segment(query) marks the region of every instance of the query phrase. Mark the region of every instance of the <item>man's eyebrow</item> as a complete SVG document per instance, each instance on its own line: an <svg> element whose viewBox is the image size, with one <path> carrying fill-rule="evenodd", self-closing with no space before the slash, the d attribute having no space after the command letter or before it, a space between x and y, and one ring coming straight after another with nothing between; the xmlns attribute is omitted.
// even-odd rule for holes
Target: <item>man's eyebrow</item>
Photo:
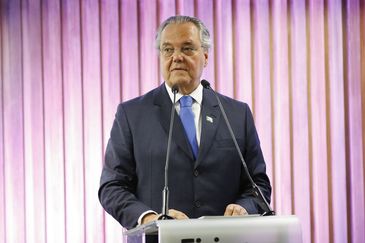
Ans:
<svg viewBox="0 0 365 243"><path fill-rule="evenodd" d="M171 44L167 42L163 43L160 45L164 47L165 46L171 46Z"/></svg>
<svg viewBox="0 0 365 243"><path fill-rule="evenodd" d="M184 42L180 45L194 45L193 41L189 40ZM165 42L160 45L162 46L171 46L173 45L169 42Z"/></svg>

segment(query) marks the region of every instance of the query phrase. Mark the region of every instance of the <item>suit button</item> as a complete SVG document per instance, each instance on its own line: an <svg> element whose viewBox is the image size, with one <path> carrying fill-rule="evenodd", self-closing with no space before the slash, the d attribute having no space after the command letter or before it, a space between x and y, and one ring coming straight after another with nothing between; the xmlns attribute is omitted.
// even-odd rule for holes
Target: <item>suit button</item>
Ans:
<svg viewBox="0 0 365 243"><path fill-rule="evenodd" d="M200 206L201 208L201 202L197 200L196 202L195 200L195 207L199 208Z"/></svg>
<svg viewBox="0 0 365 243"><path fill-rule="evenodd" d="M195 177L199 176L199 171L198 170L194 170L194 175Z"/></svg>

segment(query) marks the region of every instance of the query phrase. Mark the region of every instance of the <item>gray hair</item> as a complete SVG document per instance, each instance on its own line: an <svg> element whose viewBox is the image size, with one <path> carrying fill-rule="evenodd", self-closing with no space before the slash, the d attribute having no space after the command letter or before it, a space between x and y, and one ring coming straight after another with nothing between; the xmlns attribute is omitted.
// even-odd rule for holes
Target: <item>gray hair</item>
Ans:
<svg viewBox="0 0 365 243"><path fill-rule="evenodd" d="M192 23L198 28L200 35L200 40L203 48L207 51L208 51L211 46L211 40L209 31L202 21L197 18L188 16L182 16L178 15L180 16L172 16L167 19L162 23L161 24L158 29L155 40L155 44L157 49L160 49L161 34L164 29L170 24Z"/></svg>

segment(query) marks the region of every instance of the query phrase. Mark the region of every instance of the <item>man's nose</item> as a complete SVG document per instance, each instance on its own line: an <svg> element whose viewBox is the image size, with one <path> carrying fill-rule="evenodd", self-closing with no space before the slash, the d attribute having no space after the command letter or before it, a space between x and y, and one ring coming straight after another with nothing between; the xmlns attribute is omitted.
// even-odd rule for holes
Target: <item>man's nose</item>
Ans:
<svg viewBox="0 0 365 243"><path fill-rule="evenodd" d="M181 62L183 60L184 56L184 55L180 49L175 49L173 54L172 55L173 61L176 62Z"/></svg>

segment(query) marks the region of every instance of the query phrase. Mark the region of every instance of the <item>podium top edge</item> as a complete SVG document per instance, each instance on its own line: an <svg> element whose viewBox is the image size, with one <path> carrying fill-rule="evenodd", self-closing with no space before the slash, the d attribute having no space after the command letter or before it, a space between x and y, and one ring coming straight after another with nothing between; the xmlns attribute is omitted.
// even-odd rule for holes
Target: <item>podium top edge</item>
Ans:
<svg viewBox="0 0 365 243"><path fill-rule="evenodd" d="M167 224L171 222L183 223L183 221L190 221L194 222L205 221L210 222L216 220L220 220L224 221L231 220L255 220L255 221L260 219L271 220L277 220L288 219L295 220L299 221L299 218L295 215L289 215L277 216L279 215L271 216L251 215L248 215L244 216L232 216L228 217L224 216L203 216L199 218L182 220L161 220L153 221L143 225L140 225L132 229L124 231L122 235L129 236L139 235L143 233L147 235L156 234L158 234L158 230L161 225L163 225Z"/></svg>

